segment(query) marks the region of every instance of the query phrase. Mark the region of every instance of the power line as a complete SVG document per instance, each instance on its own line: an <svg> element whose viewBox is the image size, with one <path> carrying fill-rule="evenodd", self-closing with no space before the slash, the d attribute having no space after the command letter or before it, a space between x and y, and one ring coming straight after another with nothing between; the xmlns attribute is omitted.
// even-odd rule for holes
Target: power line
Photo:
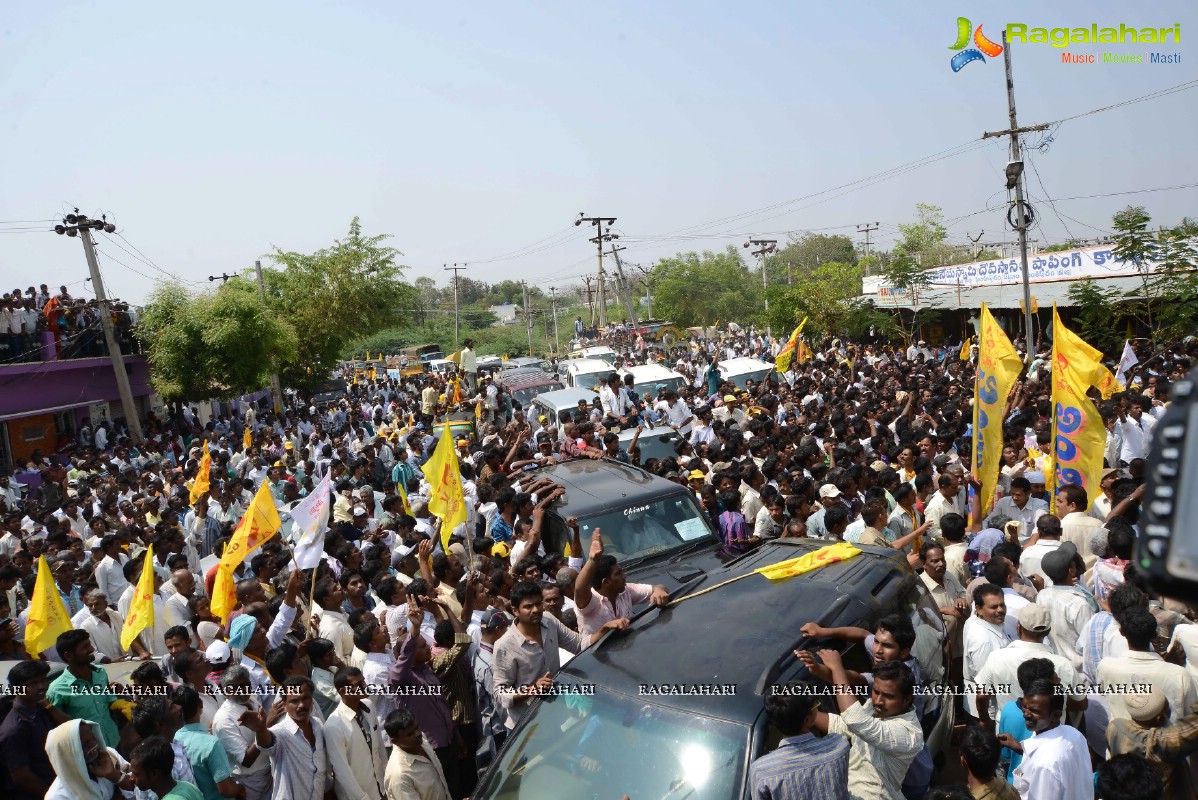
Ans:
<svg viewBox="0 0 1198 800"><path fill-rule="evenodd" d="M1159 90L1137 97L1056 120L1045 124L1052 126L1126 106L1131 105L1166 96L1193 88L1198 86L1198 78L1165 89Z"/></svg>

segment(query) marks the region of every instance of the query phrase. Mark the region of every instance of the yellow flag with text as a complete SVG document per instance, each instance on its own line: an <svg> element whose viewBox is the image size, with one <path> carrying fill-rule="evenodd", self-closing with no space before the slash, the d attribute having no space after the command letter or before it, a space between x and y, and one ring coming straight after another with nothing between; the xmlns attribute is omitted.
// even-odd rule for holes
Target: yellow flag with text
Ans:
<svg viewBox="0 0 1198 800"><path fill-rule="evenodd" d="M789 369L791 361L796 354L799 344L799 338L806 323L809 318L805 317L796 328L795 328L786 344L779 352L775 358L776 370L781 373L785 372Z"/></svg>
<svg viewBox="0 0 1198 800"><path fill-rule="evenodd" d="M1057 489L1066 485L1077 485L1085 489L1091 506L1099 495L1106 439L1106 430L1098 409L1086 393L1090 386L1097 386L1104 397L1108 397L1116 385L1113 374L1101 362L1101 353L1063 326L1054 303L1053 321L1052 380L1052 426L1053 442L1052 459L1054 466L1047 478L1051 509L1055 513Z"/></svg>
<svg viewBox="0 0 1198 800"><path fill-rule="evenodd" d="M39 559L35 586L28 612L25 643L25 648L28 653L35 656L54 646L57 638L60 634L73 629L68 612L54 580L46 558L43 554Z"/></svg>
<svg viewBox="0 0 1198 800"><path fill-rule="evenodd" d="M959 359L963 361L968 361L970 358L970 353L972 342L972 337L967 337L962 344L959 354Z"/></svg>
<svg viewBox="0 0 1198 800"><path fill-rule="evenodd" d="M211 457L207 442L205 439L202 446L203 454L200 463L198 471L190 489L190 500L193 504L206 492L210 491L210 479Z"/></svg>
<svg viewBox="0 0 1198 800"><path fill-rule="evenodd" d="M223 620L227 620L228 615L236 606L234 571L250 554L278 532L282 524L271 493L269 481L263 480L262 484L225 549L218 567L210 607L213 614Z"/></svg>
<svg viewBox="0 0 1198 800"><path fill-rule="evenodd" d="M849 542L837 542L801 556L756 569L754 572L762 575L772 581L782 581L814 570L832 563L842 561L860 554L862 551Z"/></svg>
<svg viewBox="0 0 1198 800"><path fill-rule="evenodd" d="M448 552L450 534L456 526L465 522L467 518L466 508L457 455L453 440L452 431L447 427L442 433L433 454L425 464L423 470L432 490L428 505L429 511L442 520L441 533L442 549Z"/></svg>
<svg viewBox="0 0 1198 800"><path fill-rule="evenodd" d="M145 629L152 629L155 623L155 614L153 600L156 592L153 562L153 544L147 547L142 571L121 633L120 643L123 650L128 650L133 640Z"/></svg>
<svg viewBox="0 0 1198 800"><path fill-rule="evenodd" d="M984 303L981 310L978 367L973 410L972 447L973 474L982 483L979 498L982 517L988 514L993 505L1003 446L1003 425L1006 403L1012 388L1022 369L1022 361L1008 338Z"/></svg>

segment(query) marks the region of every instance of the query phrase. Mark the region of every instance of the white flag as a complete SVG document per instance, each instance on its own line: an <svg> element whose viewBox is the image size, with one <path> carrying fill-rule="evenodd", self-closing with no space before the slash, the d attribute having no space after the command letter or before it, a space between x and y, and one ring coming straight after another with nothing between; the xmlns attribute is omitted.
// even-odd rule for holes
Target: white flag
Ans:
<svg viewBox="0 0 1198 800"><path fill-rule="evenodd" d="M1127 379L1126 372L1139 363L1138 358L1131 346L1129 341L1125 341L1125 346L1120 360L1115 378L1120 387L1125 387L1127 383Z"/></svg>
<svg viewBox="0 0 1198 800"><path fill-rule="evenodd" d="M295 562L301 570L314 568L320 563L324 544L324 532L327 527L330 514L331 471L328 471L313 491L289 513L295 525L296 541L294 548Z"/></svg>

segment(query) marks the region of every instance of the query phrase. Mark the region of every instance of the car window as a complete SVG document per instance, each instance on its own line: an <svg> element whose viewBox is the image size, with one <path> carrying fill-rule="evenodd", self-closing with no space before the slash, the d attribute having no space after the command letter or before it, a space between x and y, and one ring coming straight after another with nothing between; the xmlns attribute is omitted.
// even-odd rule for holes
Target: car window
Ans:
<svg viewBox="0 0 1198 800"><path fill-rule="evenodd" d="M606 552L621 561L656 554L714 534L708 524L706 516L700 510L691 493L686 492L659 499L633 503L624 508L580 519L580 534L585 546L596 528L601 528Z"/></svg>
<svg viewBox="0 0 1198 800"><path fill-rule="evenodd" d="M684 798L710 800L740 797L750 729L742 725L670 709L597 687L589 695L563 693L574 683L562 682L563 695L542 699L528 722L512 737L487 781L474 791L471 798L493 800L524 798L579 798L628 796L632 798Z"/></svg>

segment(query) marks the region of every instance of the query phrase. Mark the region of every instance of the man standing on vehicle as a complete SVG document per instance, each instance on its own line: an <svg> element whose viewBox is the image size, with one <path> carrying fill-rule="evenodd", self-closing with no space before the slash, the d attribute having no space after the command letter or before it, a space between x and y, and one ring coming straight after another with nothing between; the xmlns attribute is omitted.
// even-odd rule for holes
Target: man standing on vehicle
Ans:
<svg viewBox="0 0 1198 800"><path fill-rule="evenodd" d="M591 635L613 620L631 617L633 607L647 602L656 606L664 605L669 599L668 591L664 585L632 584L628 583L623 569L612 555L604 555L600 529L596 528L592 536L588 560L581 569L575 581L574 600L580 633L585 636Z"/></svg>
<svg viewBox="0 0 1198 800"><path fill-rule="evenodd" d="M510 602L517 620L494 645L492 669L495 697L508 713L507 726L511 730L529 708L534 697L552 692L554 674L560 669L559 648L575 654L597 641L609 630L625 630L630 622L625 618L610 620L589 637L572 631L551 615L543 614L543 591L538 583L519 582L510 591Z"/></svg>
<svg viewBox="0 0 1198 800"><path fill-rule="evenodd" d="M477 358L474 348L474 342L472 338L468 338L463 341L463 347L460 353L460 367L465 376L466 386L469 395L473 395L477 390Z"/></svg>

